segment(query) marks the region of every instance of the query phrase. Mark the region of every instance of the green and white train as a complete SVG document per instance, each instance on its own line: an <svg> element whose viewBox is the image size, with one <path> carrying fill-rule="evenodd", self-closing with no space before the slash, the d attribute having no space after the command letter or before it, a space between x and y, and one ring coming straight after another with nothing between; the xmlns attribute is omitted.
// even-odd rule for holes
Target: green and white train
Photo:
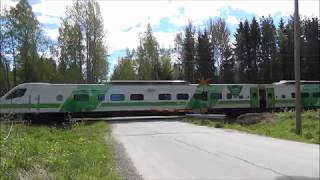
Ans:
<svg viewBox="0 0 320 180"><path fill-rule="evenodd" d="M147 115L162 115L204 111L224 113L234 113L239 114L245 112L252 112L270 110L285 108L291 108L295 106L295 88L294 81L281 81L277 83L269 84L207 84L201 85L195 84L191 84L185 81L112 81L105 84L60 84L38 83L25 83L17 86L11 90L0 99L0 114L16 114L30 117L47 115L62 116L70 115L74 117L89 116L89 117L110 116ZM302 81L301 89L302 93L302 107L307 108L320 108L320 81Z"/></svg>

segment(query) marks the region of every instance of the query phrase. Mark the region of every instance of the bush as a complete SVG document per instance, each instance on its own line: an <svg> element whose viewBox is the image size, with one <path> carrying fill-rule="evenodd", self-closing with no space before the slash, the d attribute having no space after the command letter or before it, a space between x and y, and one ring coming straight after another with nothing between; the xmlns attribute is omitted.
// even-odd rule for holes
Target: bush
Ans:
<svg viewBox="0 0 320 180"><path fill-rule="evenodd" d="M225 126L221 123L216 123L214 127L217 128L223 128Z"/></svg>
<svg viewBox="0 0 320 180"><path fill-rule="evenodd" d="M237 118L236 122L240 124L241 125L250 125L257 124L264 121L273 121L274 115L270 113L249 113L241 115Z"/></svg>
<svg viewBox="0 0 320 180"><path fill-rule="evenodd" d="M313 137L312 133L308 132L303 136L307 139L312 139Z"/></svg>
<svg viewBox="0 0 320 180"><path fill-rule="evenodd" d="M208 125L212 122L211 121L206 119L207 120L202 120L201 123L201 125Z"/></svg>

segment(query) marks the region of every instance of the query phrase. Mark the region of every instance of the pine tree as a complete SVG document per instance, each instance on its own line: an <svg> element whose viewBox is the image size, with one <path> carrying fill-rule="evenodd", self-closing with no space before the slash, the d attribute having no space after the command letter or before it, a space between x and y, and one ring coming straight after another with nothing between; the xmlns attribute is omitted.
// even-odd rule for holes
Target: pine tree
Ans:
<svg viewBox="0 0 320 180"><path fill-rule="evenodd" d="M194 27L190 21L189 20L189 24L185 27L185 31L184 35L182 53L182 60L184 72L184 79L190 82L195 82L195 75L194 77L195 70L194 66L195 60L195 41L194 37L195 33L194 31Z"/></svg>
<svg viewBox="0 0 320 180"><path fill-rule="evenodd" d="M137 55L136 55L138 67L138 75L139 79L144 80L158 80L159 78L159 70L160 66L159 59L159 46L157 41L153 34L152 29L150 24L148 24L146 30L140 38L140 43L137 49Z"/></svg>
<svg viewBox="0 0 320 180"><path fill-rule="evenodd" d="M291 16L291 20L290 18L287 24L285 24L282 19L282 21L280 21L278 31L279 40L278 41L279 53L278 57L281 71L279 80L280 79L285 80L293 80L294 78L294 46L293 37L294 39L293 32L293 20Z"/></svg>
<svg viewBox="0 0 320 180"><path fill-rule="evenodd" d="M236 79L237 82L242 83L247 83L252 82L252 77L250 77L250 72L252 63L251 62L249 56L250 52L249 45L249 38L250 28L247 19L244 23L240 22L239 26L236 31L235 37L236 41L235 46L234 52L235 50L235 56L237 64L237 70L239 78L240 79Z"/></svg>
<svg viewBox="0 0 320 180"><path fill-rule="evenodd" d="M279 66L281 70L280 77L279 79L284 80L288 80L289 76L288 71L286 68L288 68L288 38L286 32L284 19L282 18L281 18L279 23L277 31L277 35L278 39L277 38L278 50L278 54Z"/></svg>
<svg viewBox="0 0 320 180"><path fill-rule="evenodd" d="M262 71L263 83L270 83L276 80L277 78L277 66L278 62L276 60L276 29L273 23L273 19L269 16L270 17L262 17L260 21L261 21L261 65Z"/></svg>
<svg viewBox="0 0 320 180"><path fill-rule="evenodd" d="M319 26L320 23L318 18L306 18L302 20L302 29L301 36L302 34L301 43L301 67L302 65L301 73L302 79L309 80L320 80L320 53L319 49L320 49L319 43L320 45Z"/></svg>
<svg viewBox="0 0 320 180"><path fill-rule="evenodd" d="M223 83L235 83L235 79L234 72L236 71L235 68L235 60L233 56L231 47L229 46L227 46L224 52L224 58L222 62L222 67L221 72L222 70L221 77Z"/></svg>
<svg viewBox="0 0 320 180"><path fill-rule="evenodd" d="M214 75L213 70L214 65L212 61L208 33L206 29L205 28L203 32L202 33L199 29L198 34L198 42L196 50L196 57L195 62L197 71L197 75L198 79L212 79L213 75Z"/></svg>
<svg viewBox="0 0 320 180"><path fill-rule="evenodd" d="M258 72L258 63L261 62L260 56L261 40L260 28L259 23L255 20L257 19L253 18L250 25L249 44L249 52L250 52L249 56L251 65L250 64L251 69L249 71L250 77L252 77L250 80L250 82L258 83L259 82L263 82L259 79Z"/></svg>

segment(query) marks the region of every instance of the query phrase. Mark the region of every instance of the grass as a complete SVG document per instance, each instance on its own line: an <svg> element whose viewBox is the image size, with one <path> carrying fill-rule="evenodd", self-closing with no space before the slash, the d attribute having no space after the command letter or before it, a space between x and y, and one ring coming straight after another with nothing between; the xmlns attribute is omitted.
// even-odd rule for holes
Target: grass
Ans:
<svg viewBox="0 0 320 180"><path fill-rule="evenodd" d="M22 177L32 179L122 179L115 168L115 163L112 151L111 141L105 139L105 135L111 131L110 126L104 122L97 122L88 124L78 123L71 125L71 127L63 128L43 126L30 126L22 123L14 124L10 135L8 139L4 140L7 135L11 125L6 123L1 122L0 151L0 179L18 179Z"/></svg>
<svg viewBox="0 0 320 180"><path fill-rule="evenodd" d="M235 122L231 123L226 123L209 120L203 119L205 120L195 119L186 119L187 122L190 122L195 124L228 129L233 129L250 133L255 134L277 138L290 140L311 143L320 144L320 111L318 110L316 111L306 111L302 113L302 135L300 136L295 134L295 112L284 112L274 113L274 118L270 121L263 121L259 123L251 125L241 125Z"/></svg>

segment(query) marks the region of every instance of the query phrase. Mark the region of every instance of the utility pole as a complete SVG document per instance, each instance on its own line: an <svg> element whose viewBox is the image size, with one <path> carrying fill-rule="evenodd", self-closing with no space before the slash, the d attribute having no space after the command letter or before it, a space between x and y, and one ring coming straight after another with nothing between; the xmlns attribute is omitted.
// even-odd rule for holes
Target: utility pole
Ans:
<svg viewBox="0 0 320 180"><path fill-rule="evenodd" d="M296 88L295 86L296 94L295 92L296 102L295 108L296 112L296 134L300 135L302 134L301 117L301 98L300 79L300 34L299 30L300 28L299 17L298 4L298 0L295 0L294 3L295 10L294 11L294 47L295 75L295 82Z"/></svg>

